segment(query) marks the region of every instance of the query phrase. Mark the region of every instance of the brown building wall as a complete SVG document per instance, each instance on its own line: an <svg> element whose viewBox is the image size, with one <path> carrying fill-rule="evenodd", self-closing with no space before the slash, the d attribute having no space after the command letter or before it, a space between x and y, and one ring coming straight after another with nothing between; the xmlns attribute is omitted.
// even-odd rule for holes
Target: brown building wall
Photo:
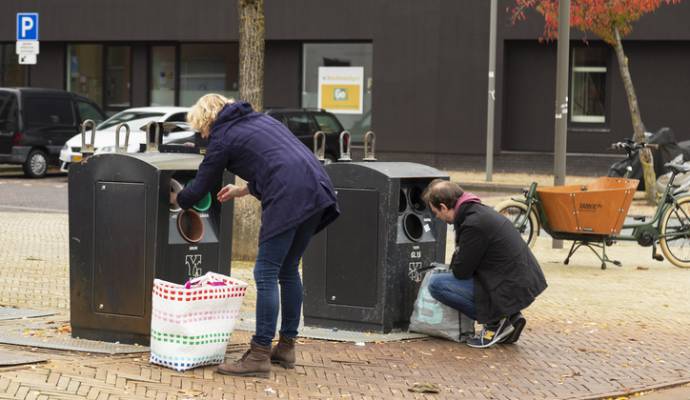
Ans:
<svg viewBox="0 0 690 400"><path fill-rule="evenodd" d="M364 41L373 43L373 128L378 135L377 143L379 151L430 154L483 154L485 150L489 2L485 0L374 0L266 0L266 105L299 106L301 90L301 43L313 41ZM97 1L77 0L46 1L32 0L2 0L0 10L12 23L0 24L0 41L13 42L15 38L14 13L31 11L39 12L42 50L32 81L42 86L63 87L65 78L64 42L127 42L133 44L132 99L134 106L148 103L148 44L156 42L219 42L238 41L236 2L229 0L101 0ZM543 27L538 15L516 26L511 26L504 11L510 0L500 0L496 118L496 149L549 151L552 142L555 58L550 46L537 43ZM634 78L638 84L643 115L650 129L668 120L677 132L688 131L690 119L686 112L678 112L687 101L683 88L687 81L690 1L660 9L655 15L645 17L636 25L629 48ZM629 132L615 66L611 65L611 133L569 135L570 151L601 151L602 145ZM674 101L663 107L660 99ZM670 97L666 89L672 85Z"/></svg>

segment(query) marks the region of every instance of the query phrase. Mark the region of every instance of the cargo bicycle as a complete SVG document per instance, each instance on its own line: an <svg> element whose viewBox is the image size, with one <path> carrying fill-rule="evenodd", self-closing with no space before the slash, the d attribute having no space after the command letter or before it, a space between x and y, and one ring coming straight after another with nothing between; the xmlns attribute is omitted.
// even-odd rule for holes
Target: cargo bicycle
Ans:
<svg viewBox="0 0 690 400"><path fill-rule="evenodd" d="M535 181L524 192L524 198L514 198L500 203L494 208L513 222L528 245L533 246L542 228L555 239L573 241L565 261L566 266L575 252L582 247L589 248L601 262L601 269L606 269L607 262L621 267L620 261L609 259L605 249L618 241L636 241L639 245L652 248L652 258L663 262L663 256L657 252L657 244L661 247L662 254L674 265L683 268L690 268L690 194L673 183L676 175L689 172L690 168L680 164L666 163L665 167L671 172L669 182L659 199L652 217L638 216L632 217L634 222L624 223L639 181L627 178L629 172L623 177L600 177L586 185L571 185L547 187L539 187ZM648 145L628 141L615 143L611 147L625 150L630 158L638 151Z"/></svg>

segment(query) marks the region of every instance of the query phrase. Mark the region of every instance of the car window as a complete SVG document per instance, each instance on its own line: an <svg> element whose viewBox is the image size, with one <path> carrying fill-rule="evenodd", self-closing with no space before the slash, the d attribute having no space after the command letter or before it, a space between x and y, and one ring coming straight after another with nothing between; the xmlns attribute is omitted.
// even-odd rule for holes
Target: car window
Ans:
<svg viewBox="0 0 690 400"><path fill-rule="evenodd" d="M283 124L287 126L287 123L285 118L283 114L279 113L272 113L268 115L270 116Z"/></svg>
<svg viewBox="0 0 690 400"><path fill-rule="evenodd" d="M13 131L17 129L16 123L17 121L17 103L16 96L11 93L0 93L0 131Z"/></svg>
<svg viewBox="0 0 690 400"><path fill-rule="evenodd" d="M337 119L333 116L328 114L314 114L314 117L319 127L318 129L322 131L327 134L336 133L340 133L343 129L341 125Z"/></svg>
<svg viewBox="0 0 690 400"><path fill-rule="evenodd" d="M287 124L288 129L296 135L301 136L307 135L311 135L315 128L311 120L307 114L301 113L293 113L286 116Z"/></svg>
<svg viewBox="0 0 690 400"><path fill-rule="evenodd" d="M88 103L81 101L77 101L77 104L80 117L80 123L85 120L90 119L96 122L97 124L103 121L103 117L99 110L94 106Z"/></svg>
<svg viewBox="0 0 690 400"><path fill-rule="evenodd" d="M29 127L34 126L57 125L75 125L73 108L71 100L67 98L51 97L26 97L24 104L24 119Z"/></svg>
<svg viewBox="0 0 690 400"><path fill-rule="evenodd" d="M114 115L96 127L99 130L106 129L117 125L123 122L129 123L135 120L146 120L146 123L152 120L157 120L164 115L164 113L158 112L134 111L123 111ZM130 128L135 129L131 125Z"/></svg>
<svg viewBox="0 0 690 400"><path fill-rule="evenodd" d="M166 121L171 122L186 122L186 117L187 113L185 112L181 112L183 113L177 113L170 116Z"/></svg>

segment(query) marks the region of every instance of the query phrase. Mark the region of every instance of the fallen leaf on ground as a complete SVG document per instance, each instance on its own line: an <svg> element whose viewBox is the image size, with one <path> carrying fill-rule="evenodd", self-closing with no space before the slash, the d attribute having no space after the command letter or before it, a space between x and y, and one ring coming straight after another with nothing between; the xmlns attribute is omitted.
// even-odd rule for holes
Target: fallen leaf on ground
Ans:
<svg viewBox="0 0 690 400"><path fill-rule="evenodd" d="M649 270L649 267L637 266L637 268L635 269L640 270Z"/></svg>
<svg viewBox="0 0 690 400"><path fill-rule="evenodd" d="M432 383L421 383L417 382L407 389L411 392L424 393L438 393L441 391L440 390L437 385L436 385Z"/></svg>

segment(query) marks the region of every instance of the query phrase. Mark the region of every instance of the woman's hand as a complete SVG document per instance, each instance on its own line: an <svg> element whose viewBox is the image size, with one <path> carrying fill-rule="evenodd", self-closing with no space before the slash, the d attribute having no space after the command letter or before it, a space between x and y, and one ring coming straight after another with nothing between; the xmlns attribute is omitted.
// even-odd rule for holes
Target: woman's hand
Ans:
<svg viewBox="0 0 690 400"><path fill-rule="evenodd" d="M170 197L169 202L171 206L178 207L177 200L177 193L172 191L170 193Z"/></svg>
<svg viewBox="0 0 690 400"><path fill-rule="evenodd" d="M225 186L218 192L217 197L218 201L222 203L231 200L235 198L242 197L250 193L247 187L239 187L233 184L229 184Z"/></svg>

